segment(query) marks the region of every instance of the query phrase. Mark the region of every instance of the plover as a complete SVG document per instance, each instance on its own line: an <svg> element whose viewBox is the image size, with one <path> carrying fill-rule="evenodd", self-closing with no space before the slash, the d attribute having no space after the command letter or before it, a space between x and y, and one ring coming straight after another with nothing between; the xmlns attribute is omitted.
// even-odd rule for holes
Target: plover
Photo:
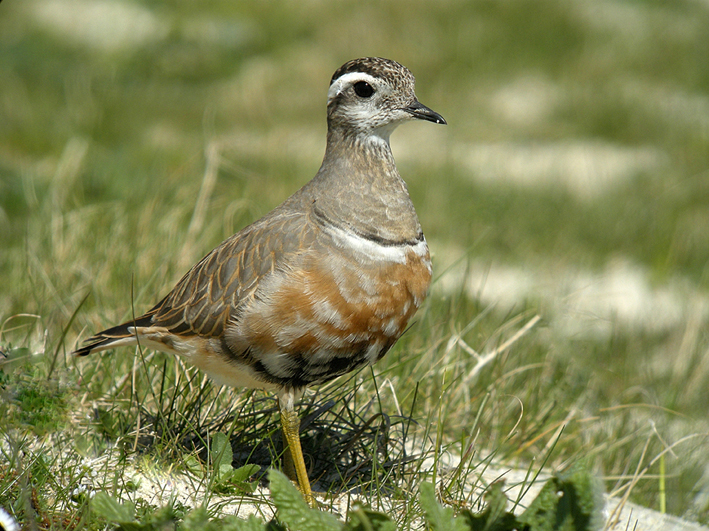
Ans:
<svg viewBox="0 0 709 531"><path fill-rule="evenodd" d="M81 356L122 346L141 346L178 355L207 374L217 383L273 391L278 397L283 432L289 448L299 488L307 502L315 504L300 445L299 420L294 406L307 386L322 383L381 359L398 339L427 294L431 278L431 263L428 247L406 186L397 170L389 142L390 133L402 122L419 119L445 125L443 117L417 101L412 73L400 63L382 58L362 58L348 61L335 72L330 82L327 107L327 146L322 166L314 178L270 213L229 238L198 262L157 305L140 317L100 332L86 340L89 344L74 352Z"/></svg>

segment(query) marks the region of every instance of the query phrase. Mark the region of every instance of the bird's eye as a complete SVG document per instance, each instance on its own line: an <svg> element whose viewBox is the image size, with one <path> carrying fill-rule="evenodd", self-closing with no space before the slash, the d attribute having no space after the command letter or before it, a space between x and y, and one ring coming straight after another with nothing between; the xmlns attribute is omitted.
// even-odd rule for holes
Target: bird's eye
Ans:
<svg viewBox="0 0 709 531"><path fill-rule="evenodd" d="M368 98L372 96L374 92L374 88L368 83L364 81L360 81L353 85L355 93L360 97L364 98Z"/></svg>

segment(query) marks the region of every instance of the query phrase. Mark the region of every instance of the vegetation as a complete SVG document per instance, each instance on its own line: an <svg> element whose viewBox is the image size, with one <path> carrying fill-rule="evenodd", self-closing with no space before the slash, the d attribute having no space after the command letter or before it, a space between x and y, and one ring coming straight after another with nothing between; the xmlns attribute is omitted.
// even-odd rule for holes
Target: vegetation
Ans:
<svg viewBox="0 0 709 531"><path fill-rule="evenodd" d="M47 529L102 529L126 523L106 513L113 502L138 523L207 521L249 510L261 521L270 522L275 511L266 475L282 453L273 399L259 392L215 388L197 372L160 353L121 350L76 361L69 352L91 333L150 308L206 251L279 203L316 173L324 147L326 82L341 63L356 56L379 55L398 60L415 72L420 100L448 119L447 128L411 124L396 131L391 141L434 255L435 286L410 331L376 367L308 392L302 405L304 451L317 489L340 520L356 522L358 499L399 529L435 523L430 484L449 517L465 523L494 509L499 491L483 475L497 465L528 470L527 477L504 486L516 519L526 512L510 489L544 485L546 472L565 479L575 463L584 462L612 496L709 524L709 337L709 214L709 61L709 10L701 2L649 0L533 0L333 2L311 4L122 0L6 0L0 4L0 504L23 525Z"/></svg>
<svg viewBox="0 0 709 531"><path fill-rule="evenodd" d="M482 531L492 529L499 531L523 531L553 529L561 531L585 530L597 526L600 515L592 512L598 507L593 499L593 488L589 489L589 476L587 472L576 471L572 476L564 480L557 478L550 480L531 506L519 516L505 510L508 501L503 492L500 484L491 485L488 506L482 514L475 514L466 510L456 517L450 509L443 509L436 501L433 485L422 482L420 490L420 503L423 508L428 526L435 531ZM243 519L234 516L210 521L207 511L203 508L196 509L184 517L179 529L216 530L220 529L252 531L262 530L269 531L291 529L306 531L351 531L360 530L383 531L396 529L390 518L385 514L358 507L351 512L351 518L345 525L329 514L308 507L301 495L284 475L275 470L270 473L271 494L277 509L277 519L264 523L255 518ZM158 530L174 523L180 518L174 508L168 507L151 514L142 521L137 520L135 506L129 503L121 503L104 493L97 493L92 503L93 510L108 521L127 531L143 531ZM592 499L584 499L584 494L589 494Z"/></svg>

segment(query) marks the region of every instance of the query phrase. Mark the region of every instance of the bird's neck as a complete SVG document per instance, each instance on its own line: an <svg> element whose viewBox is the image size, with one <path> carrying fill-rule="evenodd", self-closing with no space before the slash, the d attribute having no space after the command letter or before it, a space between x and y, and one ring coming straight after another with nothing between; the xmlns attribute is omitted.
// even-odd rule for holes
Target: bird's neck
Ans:
<svg viewBox="0 0 709 531"><path fill-rule="evenodd" d="M398 173L388 140L388 135L370 134L346 134L332 128L328 133L326 152L320 170L308 187L312 187L316 200L313 205L314 211L331 222L351 229L364 236L389 242L411 242L421 238L421 229L405 183Z"/></svg>
<svg viewBox="0 0 709 531"><path fill-rule="evenodd" d="M330 129L327 136L327 144L322 167L347 167L351 176L359 175L365 179L395 176L399 178L394 159L389 143L389 132L353 133Z"/></svg>

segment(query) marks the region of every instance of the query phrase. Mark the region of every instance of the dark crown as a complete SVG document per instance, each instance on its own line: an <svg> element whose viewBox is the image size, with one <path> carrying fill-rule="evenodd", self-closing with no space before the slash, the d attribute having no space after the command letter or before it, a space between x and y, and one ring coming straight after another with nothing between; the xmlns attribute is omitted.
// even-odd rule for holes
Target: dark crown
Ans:
<svg viewBox="0 0 709 531"><path fill-rule="evenodd" d="M377 57L365 57L351 60L342 65L333 75L330 82L330 85L342 75L353 72L360 72L365 73L374 77L387 79L391 81L394 86L400 83L407 84L414 84L414 77L408 69L396 61Z"/></svg>

